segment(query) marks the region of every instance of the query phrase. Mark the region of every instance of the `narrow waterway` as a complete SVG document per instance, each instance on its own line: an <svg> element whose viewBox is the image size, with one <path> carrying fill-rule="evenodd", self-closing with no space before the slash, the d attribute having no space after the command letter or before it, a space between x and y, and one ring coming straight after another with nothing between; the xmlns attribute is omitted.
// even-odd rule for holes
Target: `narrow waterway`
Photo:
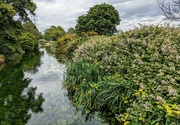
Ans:
<svg viewBox="0 0 180 125"><path fill-rule="evenodd" d="M47 52L45 49L41 49L41 54L35 54L32 56L28 56L18 62L9 64L0 69L0 124L5 125L25 125L23 124L30 125L94 125L107 124L99 117L98 113L94 113L93 117L89 120L86 120L87 114L82 115L81 111L76 111L75 107L72 106L71 102L66 95L66 89L63 88L62 84L63 78L63 74L65 70L66 66L63 64L59 63L55 57Z"/></svg>

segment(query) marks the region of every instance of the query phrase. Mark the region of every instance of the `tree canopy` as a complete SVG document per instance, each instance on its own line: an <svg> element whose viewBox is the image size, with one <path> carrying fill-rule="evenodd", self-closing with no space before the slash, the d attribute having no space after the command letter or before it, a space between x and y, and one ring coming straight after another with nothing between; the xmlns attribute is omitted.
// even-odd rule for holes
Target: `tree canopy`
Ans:
<svg viewBox="0 0 180 125"><path fill-rule="evenodd" d="M27 16L30 14L35 15L34 10L35 12L36 7L35 2L34 4L32 0L1 0L0 3L0 54L1 54L5 55L6 59L10 60L10 57L19 55L20 56L21 56L26 52L37 50L38 44L33 36L24 29L22 25L22 21L27 22L25 21L30 21L30 18ZM16 15L16 19L15 21L15 17ZM17 19L18 16L18 21Z"/></svg>
<svg viewBox="0 0 180 125"><path fill-rule="evenodd" d="M34 35L35 38L38 39L42 36L41 35L34 23L31 21L27 21L29 22L25 22L23 25L23 26L25 29L25 30Z"/></svg>
<svg viewBox="0 0 180 125"><path fill-rule="evenodd" d="M121 20L120 19L118 11L111 5L107 4L103 3L105 4L98 4L90 8L86 15L79 16L77 21L76 30L77 34L81 34L83 32L88 32L92 31L96 32L100 35L112 35L117 32L116 26L119 25Z"/></svg>
<svg viewBox="0 0 180 125"><path fill-rule="evenodd" d="M62 27L58 26L57 27L55 26L51 26L50 28L45 30L44 37L46 40L55 40L55 41L60 37L61 37L66 34L66 33Z"/></svg>
<svg viewBox="0 0 180 125"><path fill-rule="evenodd" d="M69 34L74 34L75 33L75 29L71 27L70 27L67 32Z"/></svg>
<svg viewBox="0 0 180 125"><path fill-rule="evenodd" d="M29 20L28 13L33 14L31 15L35 15L35 13L34 12L36 8L36 4L31 0L4 0L0 1L0 15L6 18L8 17L12 17L13 16L18 15L21 20L25 21Z"/></svg>

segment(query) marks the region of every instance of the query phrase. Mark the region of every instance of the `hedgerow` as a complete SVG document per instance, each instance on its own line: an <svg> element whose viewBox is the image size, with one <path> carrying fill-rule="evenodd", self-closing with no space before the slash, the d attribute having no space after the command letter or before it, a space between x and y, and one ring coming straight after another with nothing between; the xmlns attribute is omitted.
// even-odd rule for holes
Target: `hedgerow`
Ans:
<svg viewBox="0 0 180 125"><path fill-rule="evenodd" d="M67 88L74 104L80 109L87 111L88 110L110 110L116 117L120 124L138 125L147 125L151 124L160 125L175 125L180 124L180 91L179 87L180 83L180 29L167 26L140 26L142 27L111 37L99 36L93 37L88 41L80 46L75 52L74 55L73 62L68 65L67 68L64 84Z"/></svg>

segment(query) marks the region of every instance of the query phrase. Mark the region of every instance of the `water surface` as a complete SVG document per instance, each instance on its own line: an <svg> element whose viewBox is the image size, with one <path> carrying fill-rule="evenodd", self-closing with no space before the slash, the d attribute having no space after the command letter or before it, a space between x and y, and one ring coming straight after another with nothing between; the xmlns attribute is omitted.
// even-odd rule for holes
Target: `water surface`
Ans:
<svg viewBox="0 0 180 125"><path fill-rule="evenodd" d="M1 68L0 75L0 124L5 125L25 125L23 124L32 125L79 125L96 125L107 124L99 117L98 113L93 113L91 120L86 120L87 114L82 115L81 111L77 112L66 95L66 89L63 88L62 84L63 78L63 74L66 67L64 64L59 63L55 57L47 52L45 49L41 49L41 53L35 53L30 55L26 55L21 61L14 63L8 64Z"/></svg>

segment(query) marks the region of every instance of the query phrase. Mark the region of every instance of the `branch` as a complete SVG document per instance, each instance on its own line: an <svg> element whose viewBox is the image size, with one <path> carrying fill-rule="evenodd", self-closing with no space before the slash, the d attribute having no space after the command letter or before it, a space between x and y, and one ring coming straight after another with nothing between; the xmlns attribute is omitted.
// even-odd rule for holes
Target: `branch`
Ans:
<svg viewBox="0 0 180 125"><path fill-rule="evenodd" d="M180 0L172 0L167 2L166 0L158 0L158 5L161 12L166 18L166 19L170 19L172 21L180 21Z"/></svg>

